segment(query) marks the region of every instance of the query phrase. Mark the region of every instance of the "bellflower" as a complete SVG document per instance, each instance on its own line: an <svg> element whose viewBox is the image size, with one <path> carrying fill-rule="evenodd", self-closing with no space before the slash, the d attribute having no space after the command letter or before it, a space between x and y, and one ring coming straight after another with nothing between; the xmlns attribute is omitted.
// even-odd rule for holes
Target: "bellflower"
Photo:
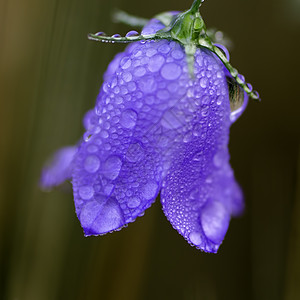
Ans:
<svg viewBox="0 0 300 300"><path fill-rule="evenodd" d="M156 17L146 25L139 36L132 32L123 38L118 35L109 38L100 33L91 36L95 39L119 41L138 40L128 46L124 52L117 55L109 65L94 108L86 114L83 121L86 132L76 147L66 147L55 154L52 163L43 170L41 181L42 186L46 188L58 185L67 179L72 181L76 213L86 236L101 235L120 229L140 216L155 200L159 194L165 215L175 229L192 245L206 252L216 252L222 242L227 231L231 216L237 216L242 212L244 204L241 190L235 179L229 160L228 144L230 126L246 108L249 93L253 97L250 86L245 84L242 76L234 73L228 66L228 56L225 61L226 48L219 46L198 46L194 47L179 34L163 37L165 33L186 25L182 14L172 12L164 15L169 17L172 28L164 23L165 18ZM199 19L198 12L189 10L191 16L197 15L193 20Z"/></svg>

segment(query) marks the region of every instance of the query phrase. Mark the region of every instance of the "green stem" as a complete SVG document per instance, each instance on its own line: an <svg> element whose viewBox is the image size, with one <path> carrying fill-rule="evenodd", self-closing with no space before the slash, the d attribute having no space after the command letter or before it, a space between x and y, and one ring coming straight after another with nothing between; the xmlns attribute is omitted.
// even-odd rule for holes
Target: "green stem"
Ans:
<svg viewBox="0 0 300 300"><path fill-rule="evenodd" d="M203 0L194 0L194 1L190 9L191 14L192 13L196 13L199 9L202 4Z"/></svg>

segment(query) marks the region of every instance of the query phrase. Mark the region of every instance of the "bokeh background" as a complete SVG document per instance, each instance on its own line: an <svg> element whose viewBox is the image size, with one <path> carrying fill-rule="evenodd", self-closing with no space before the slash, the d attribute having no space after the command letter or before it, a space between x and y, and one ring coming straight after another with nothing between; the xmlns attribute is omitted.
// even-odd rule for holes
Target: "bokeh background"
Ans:
<svg viewBox="0 0 300 300"><path fill-rule="evenodd" d="M203 253L189 246L164 217L159 200L140 218L121 231L101 237L84 238L80 225L75 215L70 188L58 189L49 193L42 192L38 186L40 171L45 160L59 147L75 143L83 133L81 120L85 111L93 106L107 65L116 53L123 49L124 45L100 44L86 40L87 32L126 33L129 27L111 22L111 12L116 8L148 18L162 11L187 9L193 0L153 0L149 1L127 0L63 0L0 0L0 258L0 298L9 300L62 299L146 299L274 299L300 299L300 100L299 96L300 64L299 60L300 32L300 0L206 0L200 10L208 27L215 27L227 33L234 43L230 60L261 94L262 103L250 102L247 111L232 128L230 146L232 166L245 194L246 210L242 218L232 220L228 233L217 255Z"/></svg>

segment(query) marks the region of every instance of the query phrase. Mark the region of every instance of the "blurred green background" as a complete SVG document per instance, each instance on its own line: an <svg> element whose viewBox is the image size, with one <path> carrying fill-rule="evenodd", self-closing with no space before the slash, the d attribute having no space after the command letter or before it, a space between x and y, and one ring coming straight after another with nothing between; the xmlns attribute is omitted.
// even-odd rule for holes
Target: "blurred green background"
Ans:
<svg viewBox="0 0 300 300"><path fill-rule="evenodd" d="M129 27L111 22L111 12L116 8L148 18L162 11L188 9L193 0L153 0L149 1L125 0L63 0L0 0L0 265L0 298L9 300L62 299L241 299L300 299L300 99L299 95L300 65L299 55L300 37L300 0L294 0L206 0L201 11L208 27L215 27L227 33L235 44L230 56L232 63L261 94L262 103L250 102L248 109L231 130L230 150L235 174L245 193L246 211L242 218L232 220L228 233L217 255L205 254L189 246L171 226L164 216L158 201L140 218L121 231L101 237L85 238L75 214L71 192L59 190L46 193L39 190L38 184L41 168L46 159L59 147L75 143L83 133L81 122L84 112L93 106L107 65L116 53L123 49L124 45L100 44L86 40L87 32L126 33Z"/></svg>

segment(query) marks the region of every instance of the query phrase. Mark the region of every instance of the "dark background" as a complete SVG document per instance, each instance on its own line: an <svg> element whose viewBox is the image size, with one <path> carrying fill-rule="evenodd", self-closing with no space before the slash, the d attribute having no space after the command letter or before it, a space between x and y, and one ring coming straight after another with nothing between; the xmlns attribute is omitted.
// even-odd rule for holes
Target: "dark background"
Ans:
<svg viewBox="0 0 300 300"><path fill-rule="evenodd" d="M0 298L12 300L34 299L206 299L300 299L300 114L299 79L300 0L206 0L200 11L208 27L214 26L228 34L234 43L230 60L261 94L262 103L251 101L245 113L232 128L230 145L231 161L237 178L245 192L246 210L242 218L232 220L228 233L217 255L203 253L193 248L173 229L164 216L158 201L140 218L121 231L101 237L84 238L80 225L74 213L72 194L59 190L46 193L39 190L38 183L41 167L50 154L59 147L75 143L83 133L81 122L84 112L93 106L107 65L114 55L123 49L123 45L108 45L87 41L87 32L126 33L129 27L111 22L111 13L115 7L148 18L162 11L188 9L193 0L154 0L148 1L126 0L63 0L0 0L0 219Z"/></svg>

